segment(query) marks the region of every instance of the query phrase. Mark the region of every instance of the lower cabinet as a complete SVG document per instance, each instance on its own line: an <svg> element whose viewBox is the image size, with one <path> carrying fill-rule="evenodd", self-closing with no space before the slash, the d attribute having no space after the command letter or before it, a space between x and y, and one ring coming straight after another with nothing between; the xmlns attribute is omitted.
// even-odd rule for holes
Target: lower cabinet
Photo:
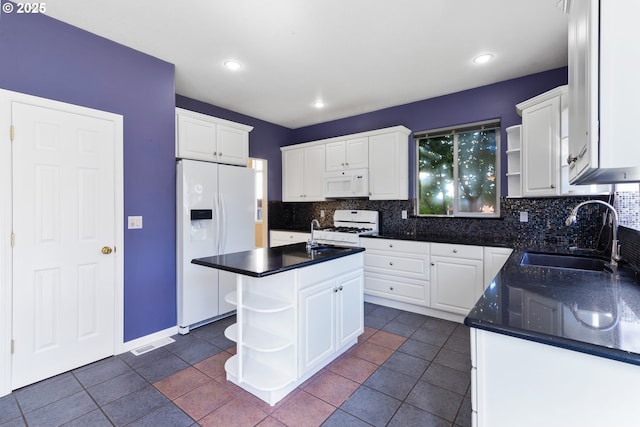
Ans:
<svg viewBox="0 0 640 427"><path fill-rule="evenodd" d="M429 243L375 238L377 239L362 239L362 246L366 248L364 260L365 270L365 292L371 295L424 306L429 306Z"/></svg>
<svg viewBox="0 0 640 427"><path fill-rule="evenodd" d="M286 245L295 243L306 242L310 239L311 235L310 233L293 231L277 230L270 230L270 247L274 247Z"/></svg>
<svg viewBox="0 0 640 427"><path fill-rule="evenodd" d="M364 257L364 286L365 300L371 302L405 310L461 322L505 263L513 250L508 248L478 246L376 238L361 238L361 245L366 249Z"/></svg>
<svg viewBox="0 0 640 427"><path fill-rule="evenodd" d="M638 426L636 409L637 399L635 393L614 392L618 390L633 390L640 381L640 370L638 366L606 358L479 329L471 328L471 393L472 425L479 427L498 427L579 426L583 427L608 426Z"/></svg>
<svg viewBox="0 0 640 427"><path fill-rule="evenodd" d="M431 260L431 307L437 309L459 314L466 315L475 304L482 294L484 289L483 284L483 247L459 245L432 243L431 248L432 253Z"/></svg>
<svg viewBox="0 0 640 427"><path fill-rule="evenodd" d="M300 323L299 376L303 376L319 365L339 349L362 333L364 329L363 318L363 282L361 273L356 273L321 282L300 291L299 295Z"/></svg>

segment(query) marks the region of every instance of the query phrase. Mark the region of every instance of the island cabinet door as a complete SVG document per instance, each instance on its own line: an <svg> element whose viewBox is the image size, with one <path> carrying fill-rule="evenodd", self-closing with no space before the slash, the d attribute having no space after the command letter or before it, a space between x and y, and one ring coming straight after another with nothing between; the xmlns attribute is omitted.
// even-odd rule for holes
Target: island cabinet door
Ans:
<svg viewBox="0 0 640 427"><path fill-rule="evenodd" d="M337 280L337 291L334 290L336 298L336 310L338 318L337 325L337 345L338 349L360 335L364 329L363 281L362 274L359 272L353 275L343 276Z"/></svg>
<svg viewBox="0 0 640 427"><path fill-rule="evenodd" d="M300 291L299 296L300 318L299 377L303 375L336 351L336 315L334 302L336 285L335 280L328 280L304 289Z"/></svg>

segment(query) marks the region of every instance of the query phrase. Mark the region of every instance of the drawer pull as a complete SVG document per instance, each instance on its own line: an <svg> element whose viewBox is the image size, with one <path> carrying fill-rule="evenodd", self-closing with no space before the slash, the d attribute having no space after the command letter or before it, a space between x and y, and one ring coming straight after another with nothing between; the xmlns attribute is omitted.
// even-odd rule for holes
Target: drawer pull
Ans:
<svg viewBox="0 0 640 427"><path fill-rule="evenodd" d="M458 250L457 249L453 249L453 253L458 253Z"/></svg>
<svg viewBox="0 0 640 427"><path fill-rule="evenodd" d="M391 242L389 245L390 248L393 248L393 244Z"/></svg>
<svg viewBox="0 0 640 427"><path fill-rule="evenodd" d="M390 261L389 264L391 266L393 266L393 261Z"/></svg>
<svg viewBox="0 0 640 427"><path fill-rule="evenodd" d="M395 287L391 286L389 287L390 291L393 291L395 289L393 288Z"/></svg>

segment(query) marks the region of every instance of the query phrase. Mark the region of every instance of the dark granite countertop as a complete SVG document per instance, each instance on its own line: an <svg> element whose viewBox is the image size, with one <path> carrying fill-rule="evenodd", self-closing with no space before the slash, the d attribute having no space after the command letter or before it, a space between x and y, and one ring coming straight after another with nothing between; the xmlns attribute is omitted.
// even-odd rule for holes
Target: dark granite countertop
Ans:
<svg viewBox="0 0 640 427"><path fill-rule="evenodd" d="M524 251L516 249L463 322L468 326L633 364L640 365L640 283L637 272L630 265L623 265L616 273L550 268L520 264Z"/></svg>
<svg viewBox="0 0 640 427"><path fill-rule="evenodd" d="M306 243L297 243L273 248L260 248L247 251L194 259L191 263L254 277L262 277L331 260L361 252L366 249L357 247L343 247L327 245L321 245L310 252L306 251Z"/></svg>

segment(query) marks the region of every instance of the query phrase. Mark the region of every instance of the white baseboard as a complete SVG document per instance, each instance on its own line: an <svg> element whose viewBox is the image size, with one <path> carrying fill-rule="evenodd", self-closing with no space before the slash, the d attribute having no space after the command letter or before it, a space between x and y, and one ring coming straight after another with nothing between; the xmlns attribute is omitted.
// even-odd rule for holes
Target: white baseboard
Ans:
<svg viewBox="0 0 640 427"><path fill-rule="evenodd" d="M178 334L178 328L179 327L176 326L160 331L138 338L134 340L123 343L121 347L116 350L116 354L120 354L125 353L134 349L147 345L159 340L165 338Z"/></svg>
<svg viewBox="0 0 640 427"><path fill-rule="evenodd" d="M463 324L465 316L453 313L446 312L421 306L398 301L366 294L364 296L364 301L388 307L425 315L445 320L447 320Z"/></svg>

